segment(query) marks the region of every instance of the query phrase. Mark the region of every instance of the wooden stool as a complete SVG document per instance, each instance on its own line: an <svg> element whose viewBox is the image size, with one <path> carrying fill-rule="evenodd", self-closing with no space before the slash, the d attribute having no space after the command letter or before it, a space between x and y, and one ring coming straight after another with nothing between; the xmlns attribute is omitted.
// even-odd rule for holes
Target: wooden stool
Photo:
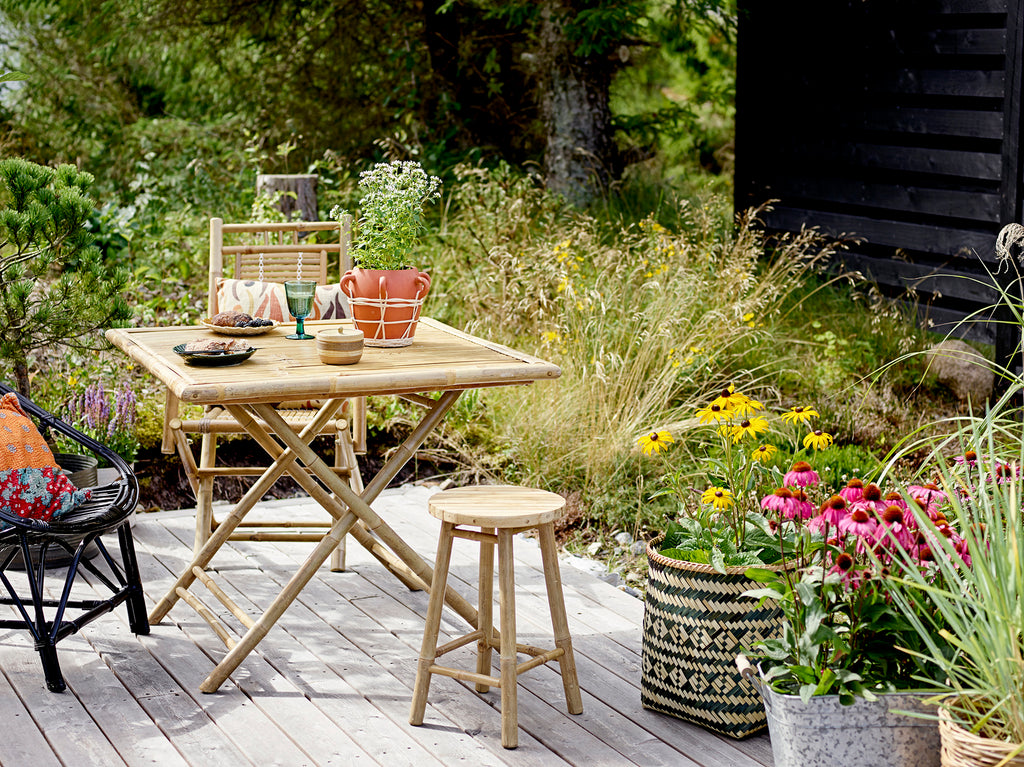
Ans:
<svg viewBox="0 0 1024 767"><path fill-rule="evenodd" d="M422 725L432 673L474 682L477 692L487 692L490 686L501 688L502 745L507 748L517 747L517 677L521 673L552 660L558 659L569 713L582 714L582 702L564 604L553 527L566 502L561 496L541 490L509 486L476 486L443 491L430 497L429 510L442 524L410 716L410 724ZM530 528L538 528L555 648L550 650L516 644L516 624L514 590L513 534ZM442 646L437 643L453 541L457 537L480 542L478 626L476 630ZM473 672L437 665L435 658L477 640L477 671ZM492 625L494 543L498 543L500 611L500 635ZM490 674L492 648L500 651L500 678ZM531 655L530 660L517 664L517 653Z"/></svg>

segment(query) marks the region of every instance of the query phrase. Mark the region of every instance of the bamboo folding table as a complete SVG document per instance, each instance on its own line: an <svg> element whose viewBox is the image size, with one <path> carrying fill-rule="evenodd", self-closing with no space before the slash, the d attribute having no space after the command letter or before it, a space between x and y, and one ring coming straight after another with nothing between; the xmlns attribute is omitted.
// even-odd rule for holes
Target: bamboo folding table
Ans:
<svg viewBox="0 0 1024 767"><path fill-rule="evenodd" d="M232 413L274 461L219 526L149 615L150 624L158 624L179 599L197 610L229 649L225 656L199 687L202 692L214 693L271 628L346 534L350 534L406 586L429 591L433 571L369 505L399 472L466 389L522 384L559 377L561 370L553 364L467 334L430 319L421 318L412 346L397 348L366 348L359 364L339 366L320 363L314 342L285 339L293 326L284 324L265 335L248 338L258 351L240 366L189 367L172 351L175 345L215 335L203 327L139 328L108 330L107 339L162 382L185 404L222 406ZM286 472L332 515L333 522L293 576L261 616L255 619L232 602L206 569L221 546L271 485ZM307 444L349 397L395 394L426 408L421 421L358 495ZM312 421L297 433L276 412L273 404L288 400L319 400L323 402ZM238 641L190 589L198 580L247 629ZM446 604L475 626L478 611L450 587L445 592ZM312 328L338 327L338 322L306 323Z"/></svg>

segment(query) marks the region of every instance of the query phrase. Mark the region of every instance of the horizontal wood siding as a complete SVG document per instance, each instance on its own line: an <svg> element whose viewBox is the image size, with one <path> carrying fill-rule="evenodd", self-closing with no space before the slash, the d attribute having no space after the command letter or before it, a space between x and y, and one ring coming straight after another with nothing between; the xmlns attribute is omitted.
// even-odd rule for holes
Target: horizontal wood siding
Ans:
<svg viewBox="0 0 1024 767"><path fill-rule="evenodd" d="M1019 95L1020 85L1019 19L1021 0L781 0L771 3L741 0L738 55L736 201L738 209L775 200L764 220L769 229L792 231L811 225L854 242L844 262L876 280L886 293L899 298L912 286L921 304L945 321L970 315L998 294L978 284L995 265L994 242L999 229L1010 220L1020 221ZM992 327L978 327L965 334L992 339Z"/></svg>

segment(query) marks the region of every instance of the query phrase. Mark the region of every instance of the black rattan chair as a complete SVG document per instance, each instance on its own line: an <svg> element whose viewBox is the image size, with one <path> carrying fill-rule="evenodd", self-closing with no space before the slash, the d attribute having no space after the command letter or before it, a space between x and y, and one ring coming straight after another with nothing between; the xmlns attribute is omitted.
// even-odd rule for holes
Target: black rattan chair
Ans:
<svg viewBox="0 0 1024 767"><path fill-rule="evenodd" d="M91 498L61 518L47 522L19 517L0 502L0 520L10 526L0 532L0 579L9 596L0 597L0 604L14 605L21 618L0 619L0 628L27 629L31 634L41 658L48 690L61 693L66 687L57 657L55 644L122 603L126 604L130 628L135 634L149 634L149 626L129 518L136 507L139 490L134 472L121 456L60 420L19 394L20 406L44 429L58 432L112 464L119 472L118 479L107 485L91 488ZM72 588L81 569L92 576L94 588L112 592L106 599L72 599ZM63 577L64 583L58 599L46 598L45 583L48 566L55 577ZM109 554L100 536L117 531L121 559L120 563ZM7 571L17 559L24 568L28 591L19 593L12 582L24 576ZM13 390L0 382L0 396ZM58 558L60 565L47 563ZM66 568L66 574L55 572Z"/></svg>

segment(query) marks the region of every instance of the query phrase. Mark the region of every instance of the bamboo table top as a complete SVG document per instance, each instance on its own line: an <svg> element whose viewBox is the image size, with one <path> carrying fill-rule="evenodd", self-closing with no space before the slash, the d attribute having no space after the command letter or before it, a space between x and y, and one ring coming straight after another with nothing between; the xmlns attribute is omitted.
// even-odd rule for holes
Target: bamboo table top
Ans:
<svg viewBox="0 0 1024 767"><path fill-rule="evenodd" d="M162 382L183 402L202 405L215 404L277 402L287 399L328 398L385 394L401 394L521 384L560 376L559 366L506 347L480 339L428 318L421 318L412 345L398 348L365 348L361 361L353 365L329 365L320 362L315 341L287 340L285 335L294 332L294 323L283 323L266 334L244 338L258 350L249 360L235 366L207 367L188 366L173 350L173 346L204 338L226 339L202 326L112 329L106 332L107 339ZM352 323L337 321L306 322L308 333Z"/></svg>

